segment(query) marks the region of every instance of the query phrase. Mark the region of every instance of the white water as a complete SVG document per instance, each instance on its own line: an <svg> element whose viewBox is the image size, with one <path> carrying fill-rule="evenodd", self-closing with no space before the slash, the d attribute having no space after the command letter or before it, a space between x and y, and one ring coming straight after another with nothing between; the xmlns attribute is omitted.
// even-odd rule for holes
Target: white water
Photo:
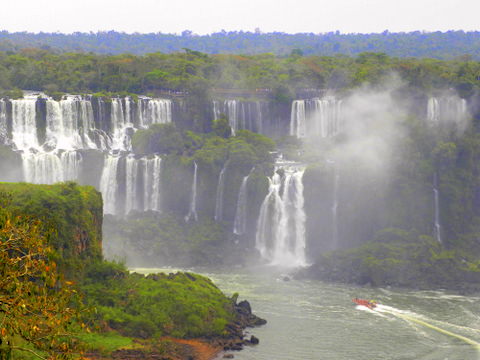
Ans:
<svg viewBox="0 0 480 360"><path fill-rule="evenodd" d="M9 140L8 138L7 119L7 106L5 100L1 99L0 100L0 144L8 144Z"/></svg>
<svg viewBox="0 0 480 360"><path fill-rule="evenodd" d="M69 180L78 180L82 162L82 154L78 151L91 149L105 151L131 151L131 134L136 130L136 126L145 128L152 124L172 122L172 100L141 97L136 103L131 97L111 99L111 127L107 132L96 128L93 105L90 98L76 95L65 95L60 102L49 98L45 99L45 142L40 144L37 105L37 95L18 100L12 100L12 132L10 140L7 129L7 108L5 99L0 101L0 143L11 144L15 150L21 151L22 158L23 180L31 183L48 184ZM101 180L100 189L104 194L105 212L118 215L135 210L160 210L160 157L156 156L152 159L135 159L130 157L126 158L125 183L125 194L118 194L119 178L118 168L119 157L114 158L110 157L106 158ZM101 122L108 123L106 104L102 99L98 99L97 116ZM117 208L119 198L125 199L124 208ZM144 176L138 176L143 164ZM142 177L144 184L138 183Z"/></svg>
<svg viewBox="0 0 480 360"><path fill-rule="evenodd" d="M449 125L454 125L458 127L462 130L463 129L468 118L467 104L466 100L461 98L456 95L447 95L439 97L430 97L427 104L427 119L431 124L436 126Z"/></svg>
<svg viewBox="0 0 480 360"><path fill-rule="evenodd" d="M20 150L29 151L31 148L36 149L40 148L37 134L36 115L36 99L23 99L21 100L12 100L12 139L15 149Z"/></svg>
<svg viewBox="0 0 480 360"><path fill-rule="evenodd" d="M67 96L66 98L58 102L50 99L46 101L46 143L49 148L68 150L83 149L97 149L95 142L89 137L89 132L95 130L95 127L91 102L84 100L77 96Z"/></svg>
<svg viewBox="0 0 480 360"><path fill-rule="evenodd" d="M262 257L272 265L287 267L305 266L307 264L305 250L306 243L305 234L305 225L306 217L304 209L304 205L303 186L302 179L305 169L301 167L291 166L276 167L275 173L270 180L269 191L261 206L256 235L256 247L259 251ZM278 174L278 170L284 171L283 175Z"/></svg>
<svg viewBox="0 0 480 360"><path fill-rule="evenodd" d="M246 232L247 224L247 188L248 180L250 176L251 172L250 171L249 175L245 176L242 180L238 196L233 230L234 234L238 235L242 235Z"/></svg>
<svg viewBox="0 0 480 360"><path fill-rule="evenodd" d="M143 185L144 191L144 211L151 210L157 211L161 211L160 203L161 197L160 190L161 186L161 156L156 155L150 159L146 158L142 159L144 166L144 181Z"/></svg>
<svg viewBox="0 0 480 360"><path fill-rule="evenodd" d="M299 138L306 138L306 121L305 104L305 100L295 100L292 104L291 116L290 125L290 135Z"/></svg>
<svg viewBox="0 0 480 360"><path fill-rule="evenodd" d="M100 182L100 190L103 196L104 206L104 213L109 214L116 215L118 212L117 206L118 184L117 177L118 179L118 165L120 160L119 156L108 155L105 160L105 162Z"/></svg>
<svg viewBox="0 0 480 360"><path fill-rule="evenodd" d="M305 100L297 100L293 101L292 106L290 124L290 135L298 138L302 138L314 136L325 138L333 137L339 133L341 129L341 107L342 101L332 96L325 96L327 97Z"/></svg>
<svg viewBox="0 0 480 360"><path fill-rule="evenodd" d="M129 214L131 210L139 208L136 206L137 190L138 165L138 162L132 154L126 158L126 183L125 206L125 215Z"/></svg>
<svg viewBox="0 0 480 360"><path fill-rule="evenodd" d="M262 102L258 101L246 101L234 100L226 100L222 103L216 100L212 101L214 120L218 120L221 114L225 114L232 130L233 136L236 132L236 131L244 129L260 133L263 132Z"/></svg>
<svg viewBox="0 0 480 360"><path fill-rule="evenodd" d="M197 171L198 167L196 162L194 162L194 172L192 184L191 196L189 209L188 213L185 217L185 221L188 222L193 219L195 221L199 220L198 219L196 208L197 194Z"/></svg>
<svg viewBox="0 0 480 360"><path fill-rule="evenodd" d="M218 181L216 194L215 211L214 219L218 222L223 220L223 208L224 198L225 178L225 174L227 167L227 163L225 163L219 175L219 179Z"/></svg>

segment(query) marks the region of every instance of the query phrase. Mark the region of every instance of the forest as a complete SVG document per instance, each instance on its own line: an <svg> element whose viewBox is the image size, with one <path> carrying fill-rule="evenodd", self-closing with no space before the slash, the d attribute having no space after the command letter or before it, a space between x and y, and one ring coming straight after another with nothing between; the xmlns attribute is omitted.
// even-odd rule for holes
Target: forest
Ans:
<svg viewBox="0 0 480 360"><path fill-rule="evenodd" d="M342 55L355 56L363 52L382 52L394 57L418 57L448 60L467 55L477 60L480 58L478 32L451 31L443 32L403 32L397 33L386 30L381 33L362 34L358 33L344 34L337 31L320 34L307 33L289 34L280 32L264 33L259 30L254 32L238 31L222 31L206 35L198 35L187 29L178 35L158 33L142 34L135 33L131 34L113 31L65 34L57 33L32 33L22 32L12 33L5 31L0 32L0 50L14 52L26 48L40 48L57 52L91 52L99 54L112 55L127 53L138 55L157 52L168 53L178 52L185 48L210 54L244 54L249 55L271 53L280 56L288 56L294 53L308 55L327 56Z"/></svg>

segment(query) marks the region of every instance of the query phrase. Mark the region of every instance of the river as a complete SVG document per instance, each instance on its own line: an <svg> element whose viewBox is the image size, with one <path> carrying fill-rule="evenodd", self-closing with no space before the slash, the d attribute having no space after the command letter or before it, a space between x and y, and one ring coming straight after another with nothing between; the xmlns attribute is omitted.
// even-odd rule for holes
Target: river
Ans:
<svg viewBox="0 0 480 360"><path fill-rule="evenodd" d="M235 359L240 360L284 359L293 360L377 360L394 359L458 360L480 359L480 297L454 295L439 291L417 291L367 288L328 284L316 281L296 280L285 281L285 276L268 268L255 268L248 272L244 270L217 271L201 269L187 269L210 277L228 296L238 291L241 299L246 299L251 303L254 313L268 321L268 325L246 330L260 339L260 344L234 353ZM374 311L351 303L354 297L374 299L380 304ZM135 271L145 273L159 272L161 269L135 269Z"/></svg>

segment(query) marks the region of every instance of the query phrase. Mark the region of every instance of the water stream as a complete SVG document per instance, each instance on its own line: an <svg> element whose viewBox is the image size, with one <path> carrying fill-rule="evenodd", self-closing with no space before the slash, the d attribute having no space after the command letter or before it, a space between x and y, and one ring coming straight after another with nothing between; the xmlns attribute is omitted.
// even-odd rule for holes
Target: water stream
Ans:
<svg viewBox="0 0 480 360"><path fill-rule="evenodd" d="M248 299L255 313L269 322L266 326L246 330L260 339L260 344L234 353L236 360L293 360L310 360L314 359L331 360L414 360L418 359L433 360L462 360L479 359L480 325L480 297L451 295L444 292L362 288L351 286L326 284L318 281L284 281L282 276L268 268L257 268L248 270L215 271L203 269L194 269L208 276L228 295L239 292L241 299ZM377 300L381 304L375 311L353 304L351 298L358 297ZM156 272L154 269L136 269L140 272Z"/></svg>

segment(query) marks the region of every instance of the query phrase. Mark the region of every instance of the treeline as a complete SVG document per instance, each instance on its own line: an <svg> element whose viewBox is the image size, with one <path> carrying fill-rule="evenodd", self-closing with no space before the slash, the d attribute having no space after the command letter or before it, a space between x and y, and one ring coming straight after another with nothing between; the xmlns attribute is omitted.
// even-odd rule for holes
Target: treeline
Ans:
<svg viewBox="0 0 480 360"><path fill-rule="evenodd" d="M81 93L95 93L99 92L153 94L167 90L195 95L198 99L207 98L212 90L247 89L255 95L260 89L263 96L267 95L277 100L286 102L297 96L298 89L343 89L357 86L366 82L373 84L382 83L392 72L397 73L406 85L424 90L455 88L464 97L471 95L480 83L480 63L467 57L447 61L431 59L400 58L390 57L383 53L361 53L357 57L337 56L303 56L296 52L287 57L277 57L271 54L247 55L211 55L188 49L170 54L154 53L141 56L129 55L99 55L83 53L56 53L46 50L30 48L16 53L0 52L0 90L27 89L42 91L52 94L60 92Z"/></svg>
<svg viewBox="0 0 480 360"><path fill-rule="evenodd" d="M137 33L129 34L114 31L91 33L78 33L68 34L54 33L0 32L0 51L17 51L23 48L36 47L64 52L79 51L103 54L114 54L129 53L139 55L154 52L170 53L179 51L184 47L211 54L227 53L232 54L250 54L271 53L285 57L293 52L300 52L306 55L357 55L365 51L384 52L391 56L406 57L428 57L440 59L450 59L467 54L476 59L480 59L480 39L479 32L450 31L446 32L426 32L392 33L388 32L364 34L342 34L337 31L321 34L308 33L290 34L279 32L270 33L234 31L230 32L223 31L207 35L199 36L187 30L180 35L156 33L142 34Z"/></svg>

